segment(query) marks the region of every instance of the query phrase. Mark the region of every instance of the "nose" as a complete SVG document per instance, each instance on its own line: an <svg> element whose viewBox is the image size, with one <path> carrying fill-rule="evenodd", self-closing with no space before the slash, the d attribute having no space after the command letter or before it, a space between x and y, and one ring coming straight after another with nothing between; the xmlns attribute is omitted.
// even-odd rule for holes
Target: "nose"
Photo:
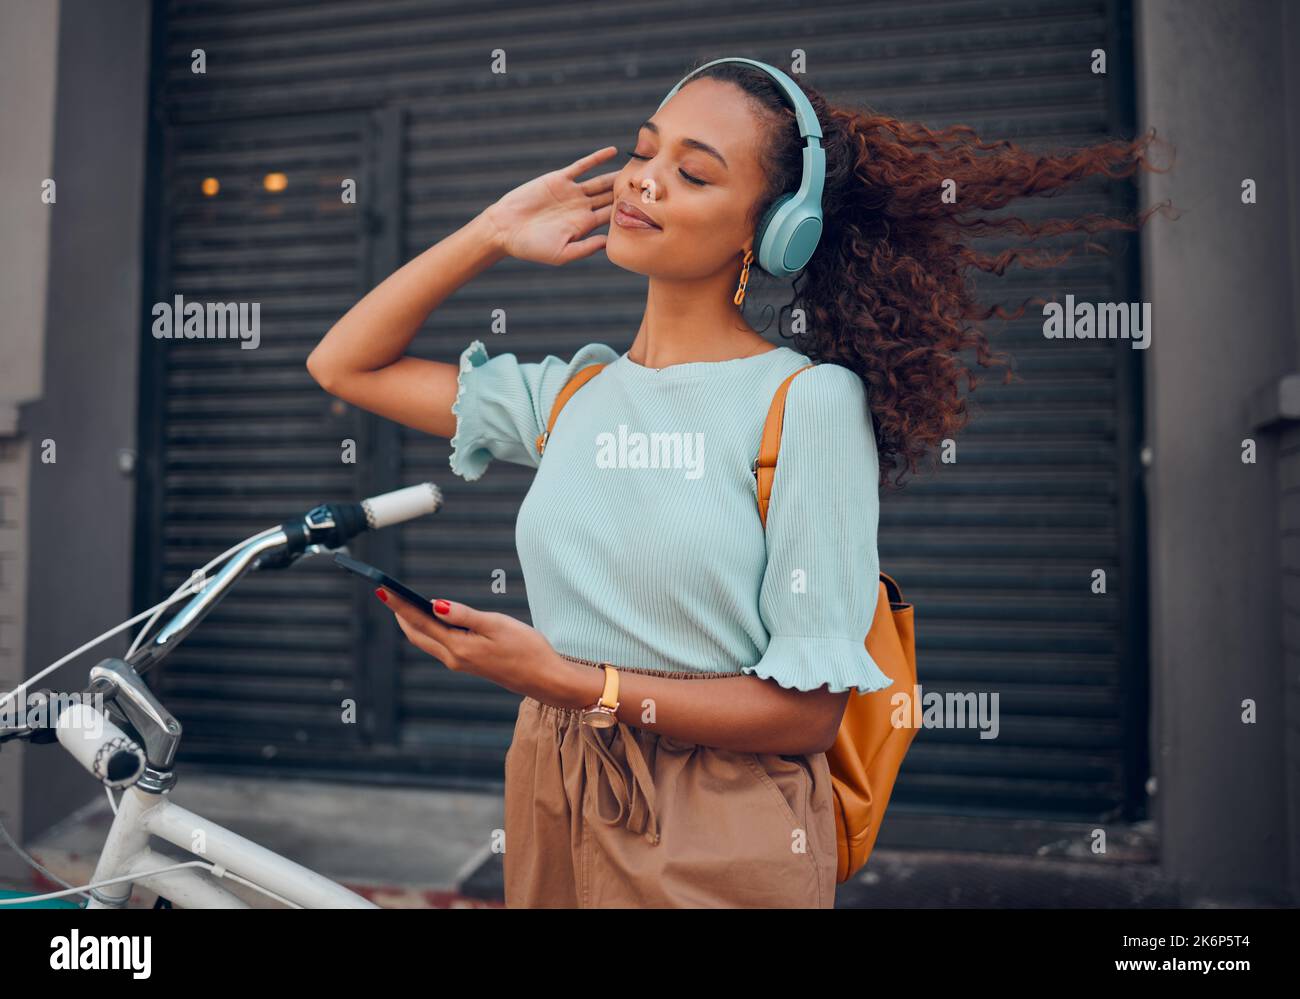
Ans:
<svg viewBox="0 0 1300 999"><path fill-rule="evenodd" d="M647 171L641 171L629 178L631 192L637 203L653 204L659 201L662 188L654 176Z"/></svg>

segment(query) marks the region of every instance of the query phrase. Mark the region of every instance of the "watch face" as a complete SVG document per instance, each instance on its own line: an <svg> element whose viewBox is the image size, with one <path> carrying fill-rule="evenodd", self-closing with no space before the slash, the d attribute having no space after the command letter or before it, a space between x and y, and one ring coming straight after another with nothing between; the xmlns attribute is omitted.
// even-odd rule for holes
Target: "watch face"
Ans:
<svg viewBox="0 0 1300 999"><path fill-rule="evenodd" d="M598 711L587 711L582 717L583 722L595 728L606 728L613 727L617 722L617 718L612 712Z"/></svg>

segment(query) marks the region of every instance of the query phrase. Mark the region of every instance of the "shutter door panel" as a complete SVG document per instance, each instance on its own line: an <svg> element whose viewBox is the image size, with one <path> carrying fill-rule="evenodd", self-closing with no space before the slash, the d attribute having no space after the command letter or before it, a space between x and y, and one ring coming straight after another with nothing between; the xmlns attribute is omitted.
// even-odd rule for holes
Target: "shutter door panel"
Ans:
<svg viewBox="0 0 1300 999"><path fill-rule="evenodd" d="M513 186L605 144L624 145L691 60L732 52L783 62L791 44L808 51L811 78L834 100L864 104L935 127L968 123L981 134L1044 149L1100 141L1128 120L1123 85L1087 71L1090 50L1106 47L1112 77L1126 78L1122 3L1095 0L1027 0L721 7L702 14L687 4L559 7L506 3L470 13L405 2L305 5L251 1L169 4L167 110L180 121L256 108L265 113L388 105L402 108L401 260L415 256ZM927 693L997 692L1000 699L1000 737L981 741L973 730L927 729L914 744L894 795L899 814L1000 815L1092 820L1117 813L1141 779L1132 749L1144 739L1131 698L1144 677L1132 651L1143 581L1130 579L1135 499L1125 477L1134 423L1131 382L1136 363L1127 344L1044 340L1032 302L1020 320L990 324L996 347L1013 353L1021 382L1005 386L989 372L974 397L975 420L958 442L958 458L883 500L880 542L881 561L916 605L921 679ZM473 338L529 361L601 340L623 350L636 332L644 302L644 279L616 270L600 257L555 270L506 260L451 296L417 338L413 353L451 363ZM191 467L169 473L196 490L206 514L233 518L258 496L270 506L300 479L347 489L328 435L312 445L313 402L296 394L294 343L308 347L354 300L342 276L320 299L302 295L301 341L276 338L285 360L238 375L178 370L172 376L192 422L219 411L264 429L269 456L276 427L293 427L303 446L261 466L228 461L216 477L206 475L227 445L194 428ZM447 497L441 514L403 530L395 571L415 587L530 620L514 544L514 519L533 472L499 461L475 484L450 474L447 441L403 429L397 436L401 482L434 479ZM369 762L403 780L498 781L518 699L484 682L443 670L401 641L397 646L396 743L370 750ZM1078 256L1058 268L974 279L982 298L1013 309L1027 299L1131 300L1131 240L1099 236L1113 256ZM274 269L287 301L295 297L294 276L330 266L329 230L286 220ZM1121 212L1126 202L1118 187L1091 180L1050 201L1025 200L1006 210L1030 220ZM244 667L261 661L276 676L312 676L306 661L347 675L344 647L299 659L273 647L249 648L222 681L266 674ZM222 273L219 245L184 248L195 274ZM189 51L203 45L223 73L198 80L188 72ZM189 509L176 537L199 531L214 544L229 536ZM509 59L505 77L488 73L482 38L489 36ZM1094 596L1088 586L1094 569L1107 571L1108 593ZM758 290L752 317L783 298ZM493 336L488 324L503 309L509 333ZM978 244L991 252L1013 244L1001 236ZM505 571L506 593L492 592L493 571ZM260 625L245 610L248 635Z"/></svg>
<svg viewBox="0 0 1300 999"><path fill-rule="evenodd" d="M175 125L167 130L165 225L170 290L188 302L260 303L260 343L248 351L232 340L156 340L165 396L161 459L164 521L161 546L166 593L230 544L329 498L355 496L357 468L340 462L339 441L355 434L355 414L329 417L330 406L304 368L305 353L359 289L362 240L355 212L339 201L339 181L363 169L364 121L357 115ZM284 573L249 574L159 669L158 693L185 728L181 758L230 764L279 762L283 755L311 760L361 748L360 726L339 724L341 700L359 695L352 647L354 586L339 571L303 562ZM289 186L275 195L262 189L268 171L284 172ZM221 190L210 198L200 191L203 178L216 177Z"/></svg>

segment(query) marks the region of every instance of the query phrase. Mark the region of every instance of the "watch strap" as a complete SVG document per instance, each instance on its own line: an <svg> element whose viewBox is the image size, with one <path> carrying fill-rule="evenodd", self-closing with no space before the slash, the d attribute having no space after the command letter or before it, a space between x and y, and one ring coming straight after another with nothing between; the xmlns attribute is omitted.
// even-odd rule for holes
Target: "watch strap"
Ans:
<svg viewBox="0 0 1300 999"><path fill-rule="evenodd" d="M615 711L619 704L618 696L619 692L619 675L617 669L608 663L601 663L605 677L604 689L596 705Z"/></svg>

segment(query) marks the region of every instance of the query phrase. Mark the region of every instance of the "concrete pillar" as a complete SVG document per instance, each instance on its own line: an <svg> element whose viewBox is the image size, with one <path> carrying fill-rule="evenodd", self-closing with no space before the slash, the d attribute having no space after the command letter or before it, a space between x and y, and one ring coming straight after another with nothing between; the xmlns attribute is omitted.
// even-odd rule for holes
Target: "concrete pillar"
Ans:
<svg viewBox="0 0 1300 999"><path fill-rule="evenodd" d="M1145 293L1153 305L1155 335L1146 359L1148 474L1150 531L1153 739L1152 755L1163 867L1185 885L1189 903L1205 895L1286 899L1289 842L1298 833L1288 820L1279 572L1278 441L1259 435L1256 462L1242 463L1243 439L1257 436L1250 419L1251 399L1297 363L1296 311L1292 295L1297 234L1295 122L1300 118L1295 76L1299 11L1289 2L1141 0L1134 7L1139 129L1153 126L1178 148L1173 171L1145 177L1143 206L1171 197L1181 219L1154 218L1142 234ZM1258 204L1242 204L1242 185L1248 178L1257 184ZM1246 703L1255 705L1254 723L1243 721Z"/></svg>

